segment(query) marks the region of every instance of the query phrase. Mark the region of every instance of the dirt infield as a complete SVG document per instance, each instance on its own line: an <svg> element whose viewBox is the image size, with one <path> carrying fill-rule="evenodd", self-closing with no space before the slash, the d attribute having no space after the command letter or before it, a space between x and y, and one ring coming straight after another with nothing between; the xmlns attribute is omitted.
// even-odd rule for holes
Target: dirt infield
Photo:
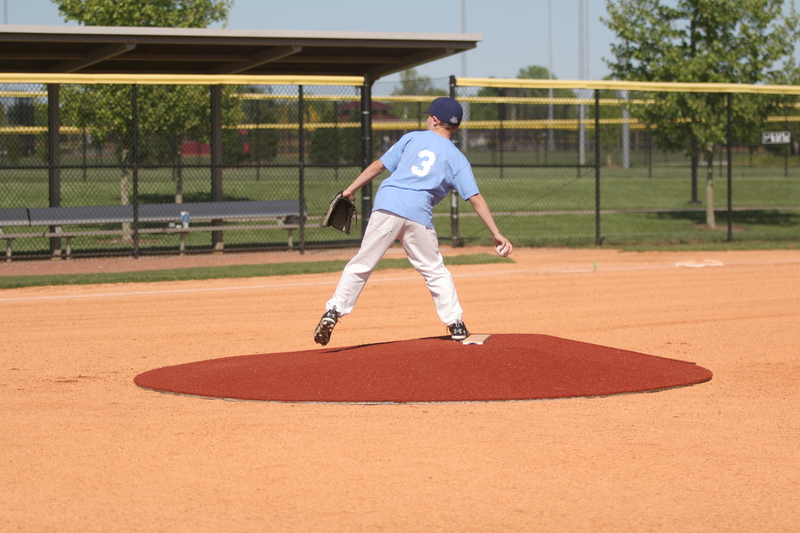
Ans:
<svg viewBox="0 0 800 533"><path fill-rule="evenodd" d="M543 334L697 363L715 373L711 382L675 390L601 398L519 402L386 405L288 404L210 400L154 393L135 387L133 377L150 369L220 357L315 349L311 334L339 274L165 283L0 290L2 365L0 376L0 531L795 531L799 522L800 353L797 344L800 305L800 251L661 253L621 253L611 250L515 250L513 265L452 266L468 326L477 332ZM376 272L353 314L339 322L329 348L445 335L422 280L411 270ZM45 273L49 270L167 268L182 265L341 258L345 253L167 258L0 265L0 275Z"/></svg>

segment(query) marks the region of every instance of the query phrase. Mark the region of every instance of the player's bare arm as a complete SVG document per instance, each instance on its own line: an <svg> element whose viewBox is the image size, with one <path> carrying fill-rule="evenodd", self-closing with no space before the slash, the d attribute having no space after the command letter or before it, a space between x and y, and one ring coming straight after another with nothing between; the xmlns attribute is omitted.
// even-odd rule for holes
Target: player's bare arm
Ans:
<svg viewBox="0 0 800 533"><path fill-rule="evenodd" d="M468 198L475 211L492 234L495 247L503 247L507 249L506 255L510 254L513 249L512 245L500 232L494 220L487 202L480 193Z"/></svg>
<svg viewBox="0 0 800 533"><path fill-rule="evenodd" d="M365 169L361 173L348 188L343 191L343 196L355 202L355 192L386 170L386 168L380 160L376 160Z"/></svg>

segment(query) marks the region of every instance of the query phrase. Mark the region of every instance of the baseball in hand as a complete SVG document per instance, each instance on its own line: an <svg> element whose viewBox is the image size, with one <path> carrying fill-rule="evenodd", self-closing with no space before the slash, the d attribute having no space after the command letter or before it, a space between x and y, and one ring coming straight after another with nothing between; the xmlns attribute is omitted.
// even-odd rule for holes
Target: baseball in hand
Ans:
<svg viewBox="0 0 800 533"><path fill-rule="evenodd" d="M496 252L498 256L502 257L506 257L510 254L508 252L508 248L505 244L501 244L496 246Z"/></svg>

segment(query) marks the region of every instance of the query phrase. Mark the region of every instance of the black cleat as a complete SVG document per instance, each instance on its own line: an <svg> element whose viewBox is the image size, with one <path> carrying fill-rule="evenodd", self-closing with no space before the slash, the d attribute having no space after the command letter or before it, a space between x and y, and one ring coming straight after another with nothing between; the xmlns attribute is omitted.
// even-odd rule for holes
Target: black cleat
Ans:
<svg viewBox="0 0 800 533"><path fill-rule="evenodd" d="M338 320L338 315L335 309L328 310L322 317L314 333L314 338L315 342L324 346L328 344L332 332Z"/></svg>
<svg viewBox="0 0 800 533"><path fill-rule="evenodd" d="M462 341L466 339L470 334L463 322L460 321L448 326L451 334L451 339L454 341Z"/></svg>

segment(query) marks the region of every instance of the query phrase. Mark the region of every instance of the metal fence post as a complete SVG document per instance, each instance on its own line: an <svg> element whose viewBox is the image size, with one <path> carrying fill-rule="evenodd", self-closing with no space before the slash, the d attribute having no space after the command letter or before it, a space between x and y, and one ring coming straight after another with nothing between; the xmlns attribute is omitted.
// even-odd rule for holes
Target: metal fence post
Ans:
<svg viewBox="0 0 800 533"><path fill-rule="evenodd" d="M222 123L222 85L213 85L210 87L211 109L211 191L212 201L223 201L223 168ZM212 246L214 251L220 251L224 248L223 231L212 231ZM223 222L221 219L212 220L212 226L221 226Z"/></svg>
<svg viewBox="0 0 800 533"><path fill-rule="evenodd" d="M499 178L504 179L504 155L505 133L504 122L506 117L505 116L506 107L502 100L498 101L498 108L499 128L498 137L500 173ZM501 99L504 98L506 93L504 89L500 88L498 91L498 95Z"/></svg>
<svg viewBox="0 0 800 533"><path fill-rule="evenodd" d="M459 247L461 244L459 237L459 216L458 193L454 187L451 191L451 243L453 247ZM455 76L451 75L450 78L450 97L456 100L457 92L457 85ZM463 137L457 130L455 134L455 144L459 145Z"/></svg>
<svg viewBox="0 0 800 533"><path fill-rule="evenodd" d="M784 177L789 177L789 158L791 150L791 144L786 144L788 145L784 145ZM784 129L788 131L789 129L788 118L786 115L786 111L784 111Z"/></svg>
<svg viewBox="0 0 800 533"><path fill-rule="evenodd" d="M732 101L733 97L732 93L728 93L727 96L727 222L728 226L727 231L727 241L731 242L733 238L732 205L732 147L733 137L732 114Z"/></svg>
<svg viewBox="0 0 800 533"><path fill-rule="evenodd" d="M697 204L701 203L698 199L698 170L699 162L697 136L693 133L690 141L691 163L691 197L690 204Z"/></svg>
<svg viewBox="0 0 800 533"><path fill-rule="evenodd" d="M138 131L139 127L138 104L138 85L133 84L131 88L132 128L132 162L133 184L133 255L136 260L139 256L139 190L138 157Z"/></svg>
<svg viewBox="0 0 800 533"><path fill-rule="evenodd" d="M595 203L596 233L595 242L596 246L601 246L603 240L601 234L601 218L600 214L601 208L601 202L600 189L601 183L600 178L601 174L600 163L601 154L600 139L600 93L599 89L594 89L595 126Z"/></svg>
<svg viewBox="0 0 800 533"><path fill-rule="evenodd" d="M361 123L362 145L362 170L367 168L372 162L372 98L371 94L372 82L368 75L365 75L361 96ZM372 208L372 184L368 183L362 187L362 236L368 224Z"/></svg>
<svg viewBox="0 0 800 533"><path fill-rule="evenodd" d="M49 207L61 207L61 171L60 148L60 84L47 84L48 98L48 162L49 184ZM53 259L61 258L61 238L50 238L50 253ZM56 227L52 226L48 229L52 233L56 231Z"/></svg>
<svg viewBox="0 0 800 533"><path fill-rule="evenodd" d="M304 86L298 85L298 163L299 206L301 220L299 229L300 237L300 253L304 254L304 233L305 193L304 189L305 185L305 127L304 116L305 112L304 91Z"/></svg>

